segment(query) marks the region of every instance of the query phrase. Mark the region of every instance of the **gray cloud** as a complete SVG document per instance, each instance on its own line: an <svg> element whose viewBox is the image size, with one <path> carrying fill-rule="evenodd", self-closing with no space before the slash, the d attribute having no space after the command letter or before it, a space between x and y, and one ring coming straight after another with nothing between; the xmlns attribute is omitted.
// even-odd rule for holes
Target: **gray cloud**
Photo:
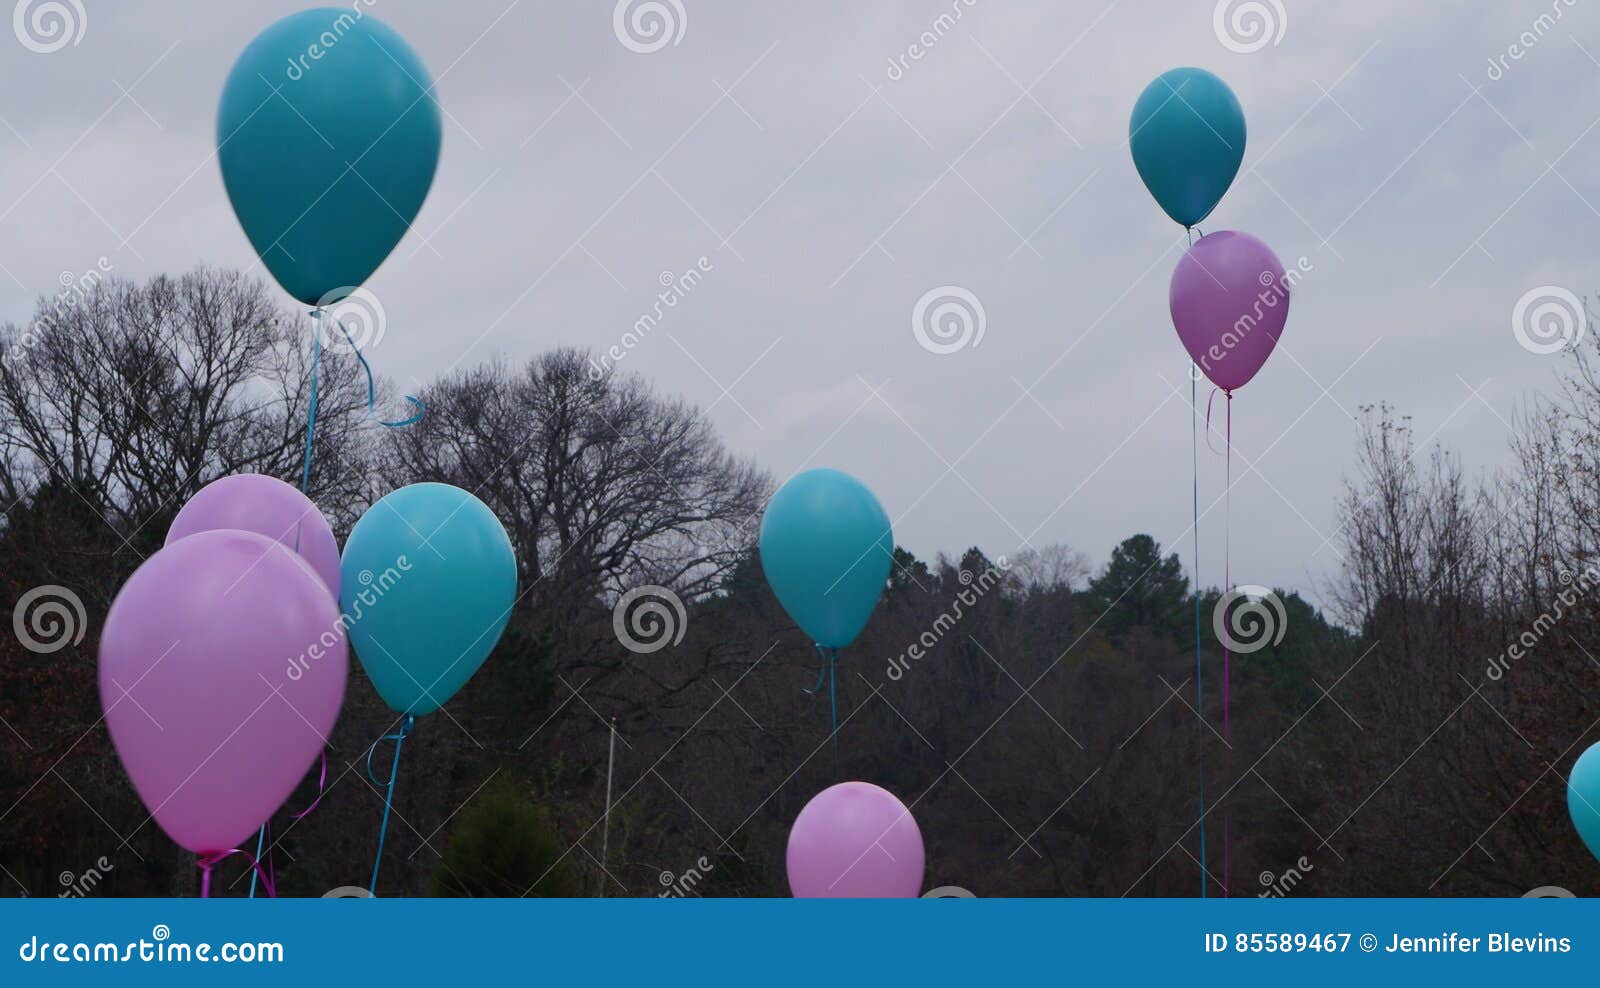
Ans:
<svg viewBox="0 0 1600 988"><path fill-rule="evenodd" d="M1333 504L1353 454L1351 412L1386 398L1479 470L1505 463L1505 425L1516 398L1549 387L1560 358L1529 355L1510 335L1511 309L1526 290L1547 283L1588 291L1597 188L1600 22L1581 0L1421 7L1286 0L1283 40L1247 55L1228 51L1213 33L1211 3L948 3L764 5L683 1L688 20L680 44L637 55L614 37L610 4L556 5L465 0L447 5L379 0L371 9L408 37L435 74L449 119L440 177L415 231L370 282L390 321L373 361L401 385L500 353L519 358L560 343L610 347L652 306L662 272L683 273L705 256L713 268L622 364L708 407L731 443L785 476L804 465L833 465L861 475L887 504L901 541L920 553L1066 541L1101 559L1122 536L1144 529L1190 558L1187 364L1166 315L1166 287L1182 238L1144 193L1124 148L1128 112L1144 83L1170 66L1195 63L1224 75L1241 96L1251 129L1245 169L1207 227L1246 229L1315 268L1301 283L1281 350L1234 402L1238 484L1230 500L1234 581L1305 587L1337 565ZM0 266L0 317L25 320L35 297L104 257L129 278L209 264L253 266L211 157L219 86L234 57L260 28L301 4L90 4L82 42L46 55L0 40ZM987 321L982 346L936 356L917 346L910 313L925 291L957 284L981 299ZM1221 582L1222 505L1202 522L1202 581ZM1222 495L1222 460L1201 449L1202 501ZM928 30L935 41L893 79L888 67ZM1491 79L1489 66L1516 42L1522 52Z"/></svg>

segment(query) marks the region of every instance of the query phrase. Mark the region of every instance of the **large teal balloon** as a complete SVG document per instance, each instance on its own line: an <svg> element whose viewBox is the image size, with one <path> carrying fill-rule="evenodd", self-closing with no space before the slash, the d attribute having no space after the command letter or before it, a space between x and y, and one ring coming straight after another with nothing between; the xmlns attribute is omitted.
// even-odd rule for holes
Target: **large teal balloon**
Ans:
<svg viewBox="0 0 1600 988"><path fill-rule="evenodd" d="M894 543L888 516L872 492L856 478L833 469L812 469L794 476L775 494L764 514L759 539L760 558L767 580L788 614L819 646L845 648L862 631L885 588L893 556Z"/></svg>
<svg viewBox="0 0 1600 988"><path fill-rule="evenodd" d="M516 593L516 557L506 531L490 509L471 494L448 484L419 483L391 492L367 510L354 526L345 545L341 566L341 605L349 625L349 640L380 696L395 711L419 715L441 707L477 670L497 643L507 623Z"/></svg>
<svg viewBox="0 0 1600 988"><path fill-rule="evenodd" d="M1596 857L1600 859L1600 744L1596 744L1585 751L1575 764L1568 783L1568 803L1569 813L1580 836L1588 848Z"/></svg>
<svg viewBox="0 0 1600 988"><path fill-rule="evenodd" d="M1163 210L1182 226L1191 227L1207 217L1227 191L1240 167L1246 145L1246 125L1239 101L1228 85L1215 75L1200 68L1184 67L1164 73L1147 86L1135 105L1130 122L1130 148L1140 177Z"/></svg>
<svg viewBox="0 0 1600 988"><path fill-rule="evenodd" d="M318 8L291 15L266 28L242 53L225 82L218 117L218 156L226 189L244 232L270 272L293 297L309 305L337 301L336 290L358 287L372 274L401 239L423 203L435 173L441 141L440 114L427 70L402 37L357 6Z"/></svg>

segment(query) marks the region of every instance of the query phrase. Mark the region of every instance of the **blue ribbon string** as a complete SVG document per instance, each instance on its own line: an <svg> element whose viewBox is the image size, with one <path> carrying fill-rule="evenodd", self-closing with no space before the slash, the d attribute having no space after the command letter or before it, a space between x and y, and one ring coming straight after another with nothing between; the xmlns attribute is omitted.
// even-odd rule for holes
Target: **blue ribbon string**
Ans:
<svg viewBox="0 0 1600 988"><path fill-rule="evenodd" d="M307 424L305 434L300 489L303 494L308 490L309 478L313 455L315 429L318 411L319 395L319 371L322 348L322 310L319 306L310 313L315 323L313 334L313 354L310 373L310 389ZM255 858L261 861L270 826L270 820L259 829ZM259 871L252 871L249 898L255 898ZM297 525L296 540L296 551L299 544L299 533Z"/></svg>
<svg viewBox="0 0 1600 988"><path fill-rule="evenodd" d="M313 331L313 354L310 373L310 389L307 424L305 432L300 489L303 494L307 491L313 455L315 429L319 402L319 372L322 349L322 309L318 307L310 312L315 324ZM255 860L261 860L270 827L270 820L259 829ZM249 898L255 898L258 874L252 871ZM298 551L299 533L297 528L296 547Z"/></svg>
<svg viewBox="0 0 1600 988"><path fill-rule="evenodd" d="M342 334L359 361L366 375L368 392L367 403L369 412L376 415L376 399L374 374L369 363L341 321L334 317L333 322L338 326ZM414 414L404 419L395 421L379 420L381 425L391 428L405 427L421 420L425 412L425 405L419 398L406 394L405 399L417 409ZM313 409L315 400L315 392L313 392Z"/></svg>
<svg viewBox="0 0 1600 988"><path fill-rule="evenodd" d="M396 745L387 786L378 839L378 845L371 878L368 888L372 895L376 898L378 877L386 835L387 825L391 810L403 743L414 727L414 716L407 713L397 733L383 735L379 740L393 740ZM375 741L368 753L366 761L366 773L374 784L383 784L373 773L372 760L378 741Z"/></svg>
<svg viewBox="0 0 1600 988"><path fill-rule="evenodd" d="M318 413L319 395L319 371L322 348L322 311L320 307L311 313L316 324L313 333L313 356L310 375L310 392L300 488L303 494L308 490L309 476L312 462L316 421Z"/></svg>
<svg viewBox="0 0 1600 988"><path fill-rule="evenodd" d="M1201 869L1200 880L1202 898L1206 898L1208 877L1206 866L1205 793L1204 751L1206 740L1203 699L1203 673L1201 635L1201 592L1199 555L1198 466L1198 432L1197 384L1200 367L1192 365L1189 372L1191 384L1192 508L1193 512L1192 531L1194 550L1194 611L1196 704L1197 724L1200 737L1198 775L1199 807L1198 826ZM1207 443L1210 450L1210 402L1208 399L1207 422ZM1196 228L1187 229L1189 247L1193 246Z"/></svg>
<svg viewBox="0 0 1600 988"><path fill-rule="evenodd" d="M254 859L260 862L270 823L264 823L258 833L258 841ZM252 872L249 894L249 898L255 898L258 879L261 871L258 866Z"/></svg>
<svg viewBox="0 0 1600 988"><path fill-rule="evenodd" d="M308 492L310 471L313 463L314 440L319 404L319 374L322 346L324 310L320 306L309 312L314 322L313 341L313 354L310 373L310 390L300 486L301 493ZM339 329L363 368L367 381L367 408L376 417L376 392L374 375L369 363L341 321L335 317L328 316ZM398 421L379 420L383 426L391 428L404 427L420 421L425 412L424 402L408 394L405 399L416 408L415 414ZM267 841L270 827L270 821L262 826L259 832L255 858L260 860ZM255 898L258 873L252 872L249 897ZM326 770L326 751L323 755L324 777ZM296 541L297 551L299 535L297 530Z"/></svg>
<svg viewBox="0 0 1600 988"><path fill-rule="evenodd" d="M818 677L815 685L810 688L806 688L802 687L803 691L809 695L815 695L820 692L826 677L828 670L825 652L823 646L817 645L815 646L821 658L821 664L819 664Z"/></svg>
<svg viewBox="0 0 1600 988"><path fill-rule="evenodd" d="M825 675L828 683L831 723L830 734L834 747L835 774L842 779L842 773L840 769L840 753L838 735L838 723L836 689L836 670L837 650L816 643L815 647L822 661L819 667L818 679L815 687L803 690L812 696L820 692Z"/></svg>

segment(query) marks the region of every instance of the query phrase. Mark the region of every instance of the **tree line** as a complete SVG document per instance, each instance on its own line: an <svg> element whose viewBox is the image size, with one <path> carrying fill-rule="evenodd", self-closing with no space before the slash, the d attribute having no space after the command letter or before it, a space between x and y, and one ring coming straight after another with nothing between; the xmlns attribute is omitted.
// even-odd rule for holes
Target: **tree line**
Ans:
<svg viewBox="0 0 1600 988"><path fill-rule="evenodd" d="M724 445L703 412L627 372L591 375L591 354L573 348L457 369L426 385L421 423L386 430L366 410L366 379L348 346L325 351L310 493L342 535L387 490L428 479L461 485L495 509L518 551L519 596L507 635L473 681L407 740L380 895L783 895L787 828L810 795L845 777L877 782L911 805L928 846L928 886L957 885L981 895L1182 895L1349 895L1516 895L1541 884L1600 891L1600 876L1564 819L1564 771L1595 736L1600 574L1600 389L1589 352L1571 356L1558 392L1526 404L1515 423L1513 468L1471 481L1448 451L1417 446L1408 421L1386 406L1365 410L1356 471L1334 510L1339 571L1322 590L1327 616L1289 589L1274 591L1282 634L1231 656L1229 725L1223 730L1219 606L1225 629L1242 603L1190 584L1176 555L1145 534L1128 537L1101 566L1066 546L921 559L899 547L884 598L862 637L839 657L837 761L815 654L766 589L754 541L773 475ZM95 895L194 894L194 862L161 834L129 787L101 722L94 664L98 630L118 586L159 546L180 504L210 480L248 470L299 480L310 367L309 321L240 273L205 269L137 284L108 278L65 307L43 299L34 322L0 335L0 602L11 612L37 587L65 587L83 603L82 624L41 649L15 633L0 641L0 886L6 895L60 893L95 868ZM312 815L289 819L318 795L315 769L275 821L274 859L283 894L316 895L366 879L383 799L365 758L394 720L357 667L329 751L328 792ZM684 606L659 649L630 650L618 600L646 586L666 587ZM219 868L218 891L238 895L249 881L243 866ZM613 730L616 755L609 824L603 822ZM1198 600L1203 681L1194 678ZM1199 843L1203 771L1206 845Z"/></svg>

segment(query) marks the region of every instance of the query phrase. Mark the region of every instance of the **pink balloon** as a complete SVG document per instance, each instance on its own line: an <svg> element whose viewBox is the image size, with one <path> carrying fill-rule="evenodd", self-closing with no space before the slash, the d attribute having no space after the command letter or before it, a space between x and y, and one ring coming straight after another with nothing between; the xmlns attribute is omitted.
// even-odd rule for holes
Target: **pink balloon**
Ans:
<svg viewBox="0 0 1600 988"><path fill-rule="evenodd" d="M112 740L140 798L163 829L179 844L201 855L233 849L256 831L290 794L320 752L339 715L348 672L348 651L337 605L314 570L297 555L272 539L250 532L221 530L199 533L165 547L136 569L111 606L100 641L99 690Z"/></svg>
<svg viewBox="0 0 1600 988"><path fill-rule="evenodd" d="M1173 272L1169 296L1171 316L1181 340L1195 363L1217 387L1229 392L1249 382L1264 364L1281 336L1288 315L1290 286L1282 264L1267 245L1249 234L1222 230L1199 238L1188 250Z"/></svg>
<svg viewBox="0 0 1600 988"><path fill-rule="evenodd" d="M313 502L299 489L276 478L259 474L240 474L223 477L205 486L183 505L165 537L167 545L198 532L227 529L255 532L280 542L307 560L337 600L340 592L340 554L330 524Z"/></svg>
<svg viewBox="0 0 1600 988"><path fill-rule="evenodd" d="M917 897L921 893L926 861L921 833L909 810L890 792L869 783L856 781L834 785L812 798L799 814L791 830L787 851L787 873L794 897Z"/></svg>

